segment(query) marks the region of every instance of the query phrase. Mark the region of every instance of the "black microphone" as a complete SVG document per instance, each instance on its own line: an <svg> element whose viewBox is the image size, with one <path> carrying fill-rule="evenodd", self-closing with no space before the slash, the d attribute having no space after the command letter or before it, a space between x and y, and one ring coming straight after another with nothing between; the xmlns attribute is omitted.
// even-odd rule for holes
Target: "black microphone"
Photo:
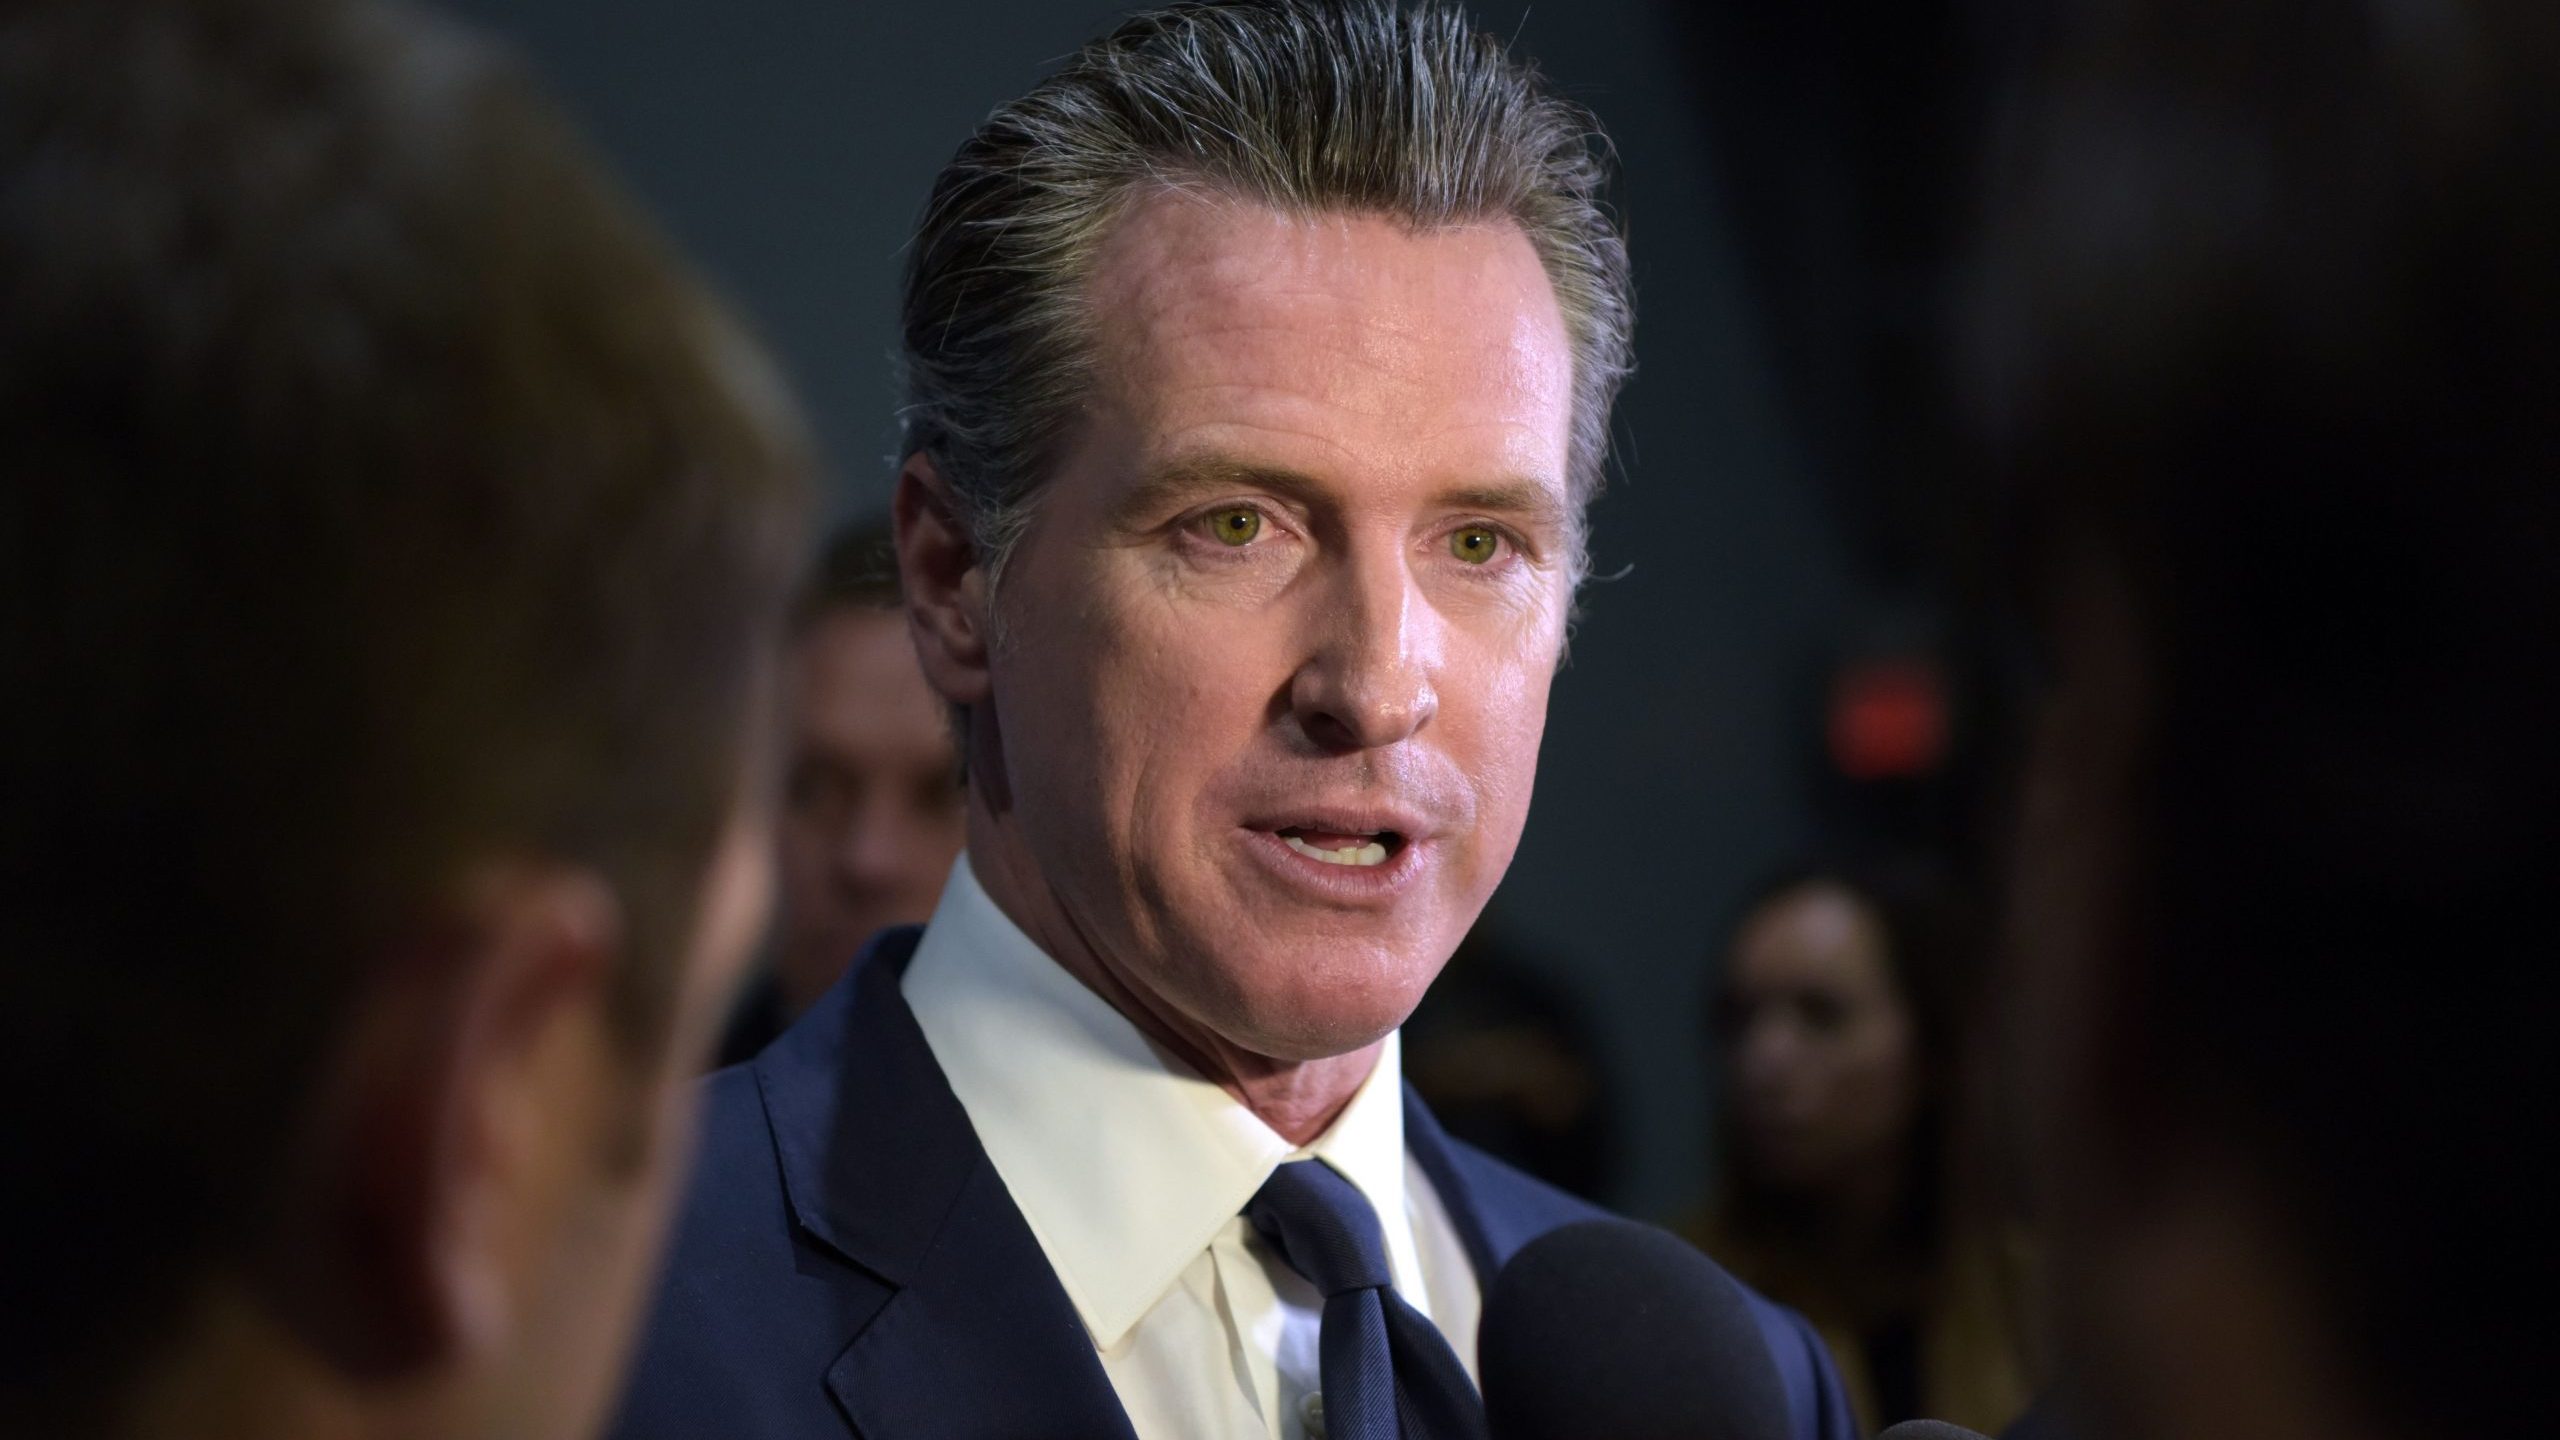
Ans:
<svg viewBox="0 0 2560 1440"><path fill-rule="evenodd" d="M1894 1424L1878 1434L1874 1440L1991 1440L1986 1435L1942 1421L1919 1419Z"/></svg>
<svg viewBox="0 0 2560 1440"><path fill-rule="evenodd" d="M1479 1358L1487 1416L1493 1440L1784 1440L1790 1432L1786 1394L1743 1289L1697 1251L1665 1231L1621 1220L1596 1220L1563 1227L1527 1244L1498 1273L1487 1296L1479 1333Z"/></svg>

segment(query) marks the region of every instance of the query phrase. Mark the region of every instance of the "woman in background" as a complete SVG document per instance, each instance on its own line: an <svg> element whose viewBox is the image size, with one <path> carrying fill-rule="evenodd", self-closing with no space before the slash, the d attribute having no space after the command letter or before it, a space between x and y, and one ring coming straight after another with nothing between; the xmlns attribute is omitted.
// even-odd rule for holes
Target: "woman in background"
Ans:
<svg viewBox="0 0 2560 1440"><path fill-rule="evenodd" d="M1725 1083L1718 1196L1692 1237L1746 1281L1805 1314L1821 1331L1868 1430L1924 1414L1995 1432L2017 1416L2029 1391L2018 1310L2019 1244L1975 1217L1983 1212L1958 1135L1968 1086L1958 1019L1966 1012L1964 974L1973 958L1946 892L1913 876L1805 866L1759 890L1732 935L1713 1008Z"/></svg>

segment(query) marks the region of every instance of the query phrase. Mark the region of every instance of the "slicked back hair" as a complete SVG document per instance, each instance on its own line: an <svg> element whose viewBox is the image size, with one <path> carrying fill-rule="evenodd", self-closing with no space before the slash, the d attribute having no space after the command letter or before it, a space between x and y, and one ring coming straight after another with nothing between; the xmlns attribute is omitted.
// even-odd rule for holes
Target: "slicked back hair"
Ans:
<svg viewBox="0 0 2560 1440"><path fill-rule="evenodd" d="M939 176L909 258L903 301L904 453L931 459L995 579L1091 385L1094 319L1088 283L1104 238L1135 201L1169 187L1202 188L1294 215L1340 212L1387 215L1419 230L1509 220L1528 236L1554 289L1575 356L1572 488L1584 504L1601 488L1611 404L1631 365L1632 294L1624 239L1601 199L1609 164L1595 120L1445 0L1237 0L1171 6L1134 16L983 123Z"/></svg>

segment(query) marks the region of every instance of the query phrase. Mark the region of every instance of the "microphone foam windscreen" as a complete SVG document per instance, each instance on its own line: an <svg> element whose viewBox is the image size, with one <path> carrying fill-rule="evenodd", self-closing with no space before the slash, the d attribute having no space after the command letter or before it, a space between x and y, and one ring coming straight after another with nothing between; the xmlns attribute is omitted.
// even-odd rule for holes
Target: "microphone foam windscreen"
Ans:
<svg viewBox="0 0 2560 1440"><path fill-rule="evenodd" d="M1875 1440L1990 1440L1980 1433L1942 1421L1922 1419L1902 1422L1891 1426L1878 1434Z"/></svg>
<svg viewBox="0 0 2560 1440"><path fill-rule="evenodd" d="M1487 1296L1479 1337L1480 1370L1493 1440L1785 1440L1790 1431L1785 1393L1757 1321L1741 1288L1688 1244L1661 1230L1615 1219L1561 1227L1524 1247L1499 1272Z"/></svg>

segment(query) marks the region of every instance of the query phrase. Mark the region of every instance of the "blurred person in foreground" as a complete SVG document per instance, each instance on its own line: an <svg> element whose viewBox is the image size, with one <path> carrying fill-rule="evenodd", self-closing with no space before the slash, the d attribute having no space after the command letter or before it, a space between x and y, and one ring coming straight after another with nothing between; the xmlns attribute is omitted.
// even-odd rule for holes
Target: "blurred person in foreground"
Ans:
<svg viewBox="0 0 2560 1440"><path fill-rule="evenodd" d="M886 935L824 1001L754 1063L712 1080L706 1150L619 1432L627 1437L1216 1436L1475 1436L1486 1424L1470 1365L1484 1285L1520 1245L1596 1211L1447 1137L1401 1082L1397 1029L1475 920L1517 848L1632 322L1624 246L1598 195L1605 174L1592 123L1450 5L1262 0L1171 8L1134 17L987 120L939 176L910 256L903 313L908 425L894 504L909 621L929 682L958 715L967 775L967 848L927 926ZM1752 1315L1802 1436L1846 1436L1850 1422L1818 1342L1797 1318L1754 1298Z"/></svg>
<svg viewBox="0 0 2560 1440"><path fill-rule="evenodd" d="M1714 1001L1713 1029L1725 1069L1718 1171L1720 1194L1692 1233L1747 1281L1802 1313L1821 1331L1867 1430L1923 1415L1994 1431L2017 1416L2027 1397L2019 1249L1991 1222L1967 1131L1971 973L1979 968L1961 907L1945 885L1908 866L1812 864L1792 868L1765 885L1746 906L1726 954Z"/></svg>
<svg viewBox="0 0 2560 1440"><path fill-rule="evenodd" d="M948 716L922 675L902 611L892 534L884 519L848 524L830 540L794 604L782 699L785 803L778 827L778 907L769 968L748 990L721 1046L722 1065L750 1059L835 984L867 939L891 926L920 923L928 917L962 843L961 796Z"/></svg>
<svg viewBox="0 0 2560 1440"><path fill-rule="evenodd" d="M2560 994L2549 903L2560 840L2560 267L2560 13L2543 3L2323 7L2198 2L2056 11L2006 166L1987 295L1990 429L2019 497L2027 579L2058 681L2035 754L2017 906L2054 1229L2054 1299L2085 1440L2388 1440L2554 1434L2560 1393L2548 1380L2560 1255L2552 1244Z"/></svg>
<svg viewBox="0 0 2560 1440"><path fill-rule="evenodd" d="M0 1091L9 1161L0 1170L0 1432L63 1437L579 1437L612 1394L687 1142L690 1074L713 1041L770 896L767 695L806 481L800 427L764 359L605 181L515 67L472 37L410 10L309 0L81 0L0 10L0 694Z"/></svg>

